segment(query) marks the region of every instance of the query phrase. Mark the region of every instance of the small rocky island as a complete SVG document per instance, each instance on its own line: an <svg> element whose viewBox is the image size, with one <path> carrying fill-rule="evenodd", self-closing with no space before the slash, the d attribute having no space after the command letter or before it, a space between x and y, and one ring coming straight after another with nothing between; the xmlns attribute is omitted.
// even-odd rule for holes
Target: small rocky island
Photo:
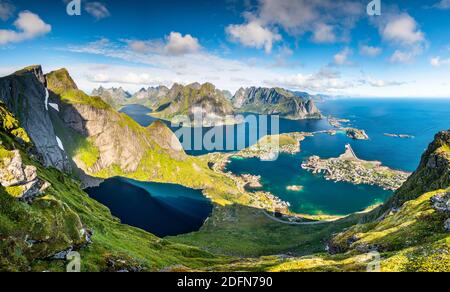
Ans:
<svg viewBox="0 0 450 292"><path fill-rule="evenodd" d="M389 137L404 139L411 139L415 138L414 136L405 134L393 134L385 133L384 136Z"/></svg>
<svg viewBox="0 0 450 292"><path fill-rule="evenodd" d="M343 129L348 137L355 140L368 140L369 138L368 134L363 130L361 130L353 128L345 128Z"/></svg>
<svg viewBox="0 0 450 292"><path fill-rule="evenodd" d="M346 150L344 154L337 158L323 159L317 156L310 157L309 160L302 164L302 168L317 174L324 173L326 179L338 182L340 181L349 182L355 184L364 184L380 186L386 190L398 190L410 175L410 173L394 170L382 165L381 162L375 161L365 161L358 158L350 145L346 145Z"/></svg>
<svg viewBox="0 0 450 292"><path fill-rule="evenodd" d="M350 127L348 127L348 123L350 123L350 120L346 119L341 119L332 117L328 117L328 123L333 127L343 132L350 138L356 140L369 140L369 137L367 133L363 130L358 129ZM337 131L338 130L330 130L329 129L328 134L332 135L336 135ZM346 126L343 125L346 124Z"/></svg>

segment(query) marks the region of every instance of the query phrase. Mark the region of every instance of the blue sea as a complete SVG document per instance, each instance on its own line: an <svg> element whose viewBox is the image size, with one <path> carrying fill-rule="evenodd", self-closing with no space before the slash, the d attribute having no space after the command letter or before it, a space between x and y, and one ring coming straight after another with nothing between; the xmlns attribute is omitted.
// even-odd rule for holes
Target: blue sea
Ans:
<svg viewBox="0 0 450 292"><path fill-rule="evenodd" d="M345 182L335 183L302 170L300 164L313 154L324 158L335 157L343 153L345 145L350 143L359 157L366 160L377 160L392 168L413 172L418 165L422 154L437 132L450 129L450 99L342 99L323 102L317 105L325 115L350 120L349 126L365 130L371 138L367 141L359 141L351 140L342 133L335 136L320 134L306 139L301 146L303 151L296 155L283 155L275 162L263 162L256 159L233 159L227 169L236 174L250 174L262 176L263 190L269 191L283 200L290 203L292 211L304 214L313 214L344 215L362 210L372 205L386 201L393 193L374 186L361 185L357 186ZM280 119L280 132L285 133L301 131L313 132L332 128L325 120L293 121ZM149 116L150 110L139 106L130 106L121 110L144 126L150 125L155 119ZM384 136L386 134L406 134L415 137L411 139L404 139ZM299 192L288 191L287 186L298 185L304 188ZM187 152L192 155L201 155L211 151L204 150ZM255 142L248 139L246 144L250 145ZM173 127L174 132L180 128Z"/></svg>

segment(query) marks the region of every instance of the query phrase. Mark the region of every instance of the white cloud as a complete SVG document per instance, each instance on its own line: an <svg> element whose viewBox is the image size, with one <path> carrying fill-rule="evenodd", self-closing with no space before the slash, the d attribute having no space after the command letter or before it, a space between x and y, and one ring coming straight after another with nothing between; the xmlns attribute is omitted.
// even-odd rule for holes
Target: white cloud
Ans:
<svg viewBox="0 0 450 292"><path fill-rule="evenodd" d="M388 81L380 79L377 79L370 76L369 76L365 79L361 80L362 85L363 84L367 84L373 87L381 88L385 87L398 86L405 84L405 82L392 81Z"/></svg>
<svg viewBox="0 0 450 292"><path fill-rule="evenodd" d="M231 25L226 29L230 34L230 27L236 36L234 40L238 39L242 45L263 48L269 50L276 39L278 34L274 32L274 28L278 28L282 29L287 33L296 37L302 36L307 33L311 33L311 41L319 43L331 43L341 41L347 41L351 30L359 19L364 15L365 11L364 5L355 0L340 0L342 1L328 0L313 1L307 0L258 0L258 5L256 9L251 9L244 14L246 22L240 25ZM260 37L252 38L251 30L259 30Z"/></svg>
<svg viewBox="0 0 450 292"><path fill-rule="evenodd" d="M98 20L109 17L110 15L110 13L106 6L102 3L98 2L89 2L85 4L85 10L91 15Z"/></svg>
<svg viewBox="0 0 450 292"><path fill-rule="evenodd" d="M389 42L398 43L402 45L413 45L422 43L425 41L425 37L424 33L420 30L417 23L415 19L408 14L404 13L399 15L391 16L389 20L380 28L380 32L383 38Z"/></svg>
<svg viewBox="0 0 450 292"><path fill-rule="evenodd" d="M184 36L180 33L176 32L171 32L165 39L147 40L124 40L132 51L139 54L163 54L171 56L180 56L190 54L195 54L201 52L202 47L201 46L198 39L189 34Z"/></svg>
<svg viewBox="0 0 450 292"><path fill-rule="evenodd" d="M386 12L383 18L378 18L374 21L379 30L379 32L384 41L390 44L395 48L394 52L390 58L390 61L394 63L411 63L417 56L421 55L428 45L425 35L421 30L416 20L407 13L398 13Z"/></svg>
<svg viewBox="0 0 450 292"><path fill-rule="evenodd" d="M13 23L17 30L0 30L0 45L4 45L10 43L15 43L20 42L38 37L46 34L51 31L51 26L43 21L38 15L28 11L24 11L19 14L18 19Z"/></svg>
<svg viewBox="0 0 450 292"><path fill-rule="evenodd" d="M334 27L330 25L324 23L321 23L317 24L315 29L313 32L313 36L312 40L317 43L332 43L336 42L337 38L334 32Z"/></svg>
<svg viewBox="0 0 450 292"><path fill-rule="evenodd" d="M438 9L445 10L450 9L450 0L442 0L439 2L432 6Z"/></svg>
<svg viewBox="0 0 450 292"><path fill-rule="evenodd" d="M299 90L304 91L304 90L322 93L332 93L347 89L354 87L354 83L343 79L338 72L327 69L321 69L320 71L314 74L298 74L289 76L285 76L281 77L271 80L266 80L265 83L267 86L282 87L288 88L292 90Z"/></svg>
<svg viewBox="0 0 450 292"><path fill-rule="evenodd" d="M416 57L421 54L421 50L417 49L413 49L411 50L406 50L408 51L400 50L396 50L392 55L390 59L391 63L400 63L404 64L407 63L411 63L414 59Z"/></svg>
<svg viewBox="0 0 450 292"><path fill-rule="evenodd" d="M13 16L15 9L14 5L12 4L8 1L0 1L0 19L4 21L6 21Z"/></svg>
<svg viewBox="0 0 450 292"><path fill-rule="evenodd" d="M371 46L367 45L364 45L360 47L360 54L364 56L373 57L379 56L382 52L382 48L378 47Z"/></svg>
<svg viewBox="0 0 450 292"><path fill-rule="evenodd" d="M165 48L166 52L171 55L182 55L195 53L199 51L201 47L197 38L195 38L188 34L184 36L177 32L171 32L167 38L167 42Z"/></svg>
<svg viewBox="0 0 450 292"><path fill-rule="evenodd" d="M272 51L273 44L281 40L283 38L279 34L269 29L264 27L256 21L251 21L247 23L240 25L231 25L226 28L226 31L231 40L234 42L240 43L246 47L252 47L260 49L263 48L268 54Z"/></svg>
<svg viewBox="0 0 450 292"><path fill-rule="evenodd" d="M352 50L351 49L347 47L340 52L335 55L334 56L334 64L337 65L344 65L349 64L348 57L352 54Z"/></svg>
<svg viewBox="0 0 450 292"><path fill-rule="evenodd" d="M437 67L450 65L450 58L445 59L441 59L441 57L435 57L430 60L430 64L434 67Z"/></svg>

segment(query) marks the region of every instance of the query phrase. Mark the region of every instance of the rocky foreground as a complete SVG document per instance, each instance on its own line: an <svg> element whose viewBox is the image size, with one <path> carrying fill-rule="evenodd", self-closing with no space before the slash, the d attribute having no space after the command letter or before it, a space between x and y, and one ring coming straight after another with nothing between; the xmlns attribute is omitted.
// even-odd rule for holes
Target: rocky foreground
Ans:
<svg viewBox="0 0 450 292"><path fill-rule="evenodd" d="M410 173L391 169L382 165L381 162L373 161L366 161L358 159L350 145L346 145L346 152L338 158L322 159L317 156L310 157L308 161L302 164L302 168L317 174L324 173L326 179L332 180L337 182L341 181L348 182L355 184L364 184L380 186L385 189L394 191L400 188L410 175Z"/></svg>

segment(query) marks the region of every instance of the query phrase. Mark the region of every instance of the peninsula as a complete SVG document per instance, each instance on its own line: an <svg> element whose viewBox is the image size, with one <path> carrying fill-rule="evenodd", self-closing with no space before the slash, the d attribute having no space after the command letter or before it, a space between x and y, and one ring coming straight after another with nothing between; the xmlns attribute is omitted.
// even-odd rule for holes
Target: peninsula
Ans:
<svg viewBox="0 0 450 292"><path fill-rule="evenodd" d="M375 161L365 161L358 158L350 145L348 143L345 153L338 158L322 159L317 156L310 157L302 166L303 169L313 172L315 174L319 174L324 173L326 179L332 180L337 182L341 181L348 182L355 184L366 184L379 186L387 190L398 190L411 174L402 171L394 170L382 165L381 162Z"/></svg>

